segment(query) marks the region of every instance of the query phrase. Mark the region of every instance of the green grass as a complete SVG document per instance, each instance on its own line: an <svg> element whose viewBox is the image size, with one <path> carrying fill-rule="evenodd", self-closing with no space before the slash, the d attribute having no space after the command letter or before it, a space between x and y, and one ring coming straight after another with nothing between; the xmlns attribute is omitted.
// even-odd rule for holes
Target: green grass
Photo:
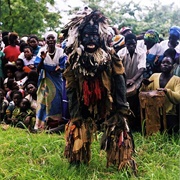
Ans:
<svg viewBox="0 0 180 180"><path fill-rule="evenodd" d="M78 167L74 166L70 166L63 154L65 143L64 138L64 134L59 135L42 133L36 134L31 134L24 130L9 127L9 129L5 131L0 128L0 180L105 180L124 180L128 179L159 180L179 180L180 174L180 155L179 157L180 150L179 137L178 135L169 137L165 134L161 135L158 133L155 135L147 137L142 137L140 133L134 133L134 137L136 148L136 153L135 157L138 167L138 177L131 175L131 176L125 171L118 171L114 166L106 168L106 155L104 151L100 152L99 141L101 135L98 135L98 140L93 142L92 147L92 158L90 163L88 166L83 164Z"/></svg>

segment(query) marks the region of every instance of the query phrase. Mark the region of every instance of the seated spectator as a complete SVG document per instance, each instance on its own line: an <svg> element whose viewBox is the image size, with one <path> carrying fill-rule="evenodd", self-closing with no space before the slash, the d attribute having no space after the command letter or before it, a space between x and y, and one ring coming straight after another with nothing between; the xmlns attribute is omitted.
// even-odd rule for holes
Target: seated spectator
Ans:
<svg viewBox="0 0 180 180"><path fill-rule="evenodd" d="M21 92L17 90L13 90L15 91L12 91L11 95L10 93L12 101L11 100L6 110L6 114L4 118L4 122L7 124L11 124L12 123L11 119L12 113L15 108L15 107L19 107L21 101L23 97Z"/></svg>
<svg viewBox="0 0 180 180"><path fill-rule="evenodd" d="M171 71L172 71L173 66L175 58L175 54L176 54L175 50L171 48L168 48L164 53L164 57L161 63L161 73L156 73L152 74L150 78L148 80L146 79L143 80L143 85L142 83L141 91L154 90L164 91L165 95L166 95L165 100L166 116L168 133L172 134L172 132L178 132L179 130L179 119L176 105L180 104L180 77L172 75Z"/></svg>
<svg viewBox="0 0 180 180"><path fill-rule="evenodd" d="M11 79L13 78L9 79L8 78L7 87L9 90L8 92L7 90L6 97L6 98L9 102L12 101L11 93L15 90L19 91L19 93L20 91L24 98L24 92L25 94L24 89L20 89L19 86L15 80L16 79Z"/></svg>
<svg viewBox="0 0 180 180"><path fill-rule="evenodd" d="M17 59L17 61L15 63L17 70L15 72L15 80L17 83L20 89L23 89L24 87L24 83L26 82L27 78L27 74L24 70L24 61L21 59Z"/></svg>
<svg viewBox="0 0 180 180"><path fill-rule="evenodd" d="M6 112L6 110L8 106L9 102L6 100L5 96L5 92L1 87L0 90L0 122L2 122L4 118L4 116Z"/></svg>
<svg viewBox="0 0 180 180"><path fill-rule="evenodd" d="M5 77L4 82L3 81L4 87L4 89L7 94L7 91L9 91L9 88L7 86L8 79L14 79L14 75L16 70L17 70L15 65L13 64L6 64L5 67L5 75L4 73Z"/></svg>
<svg viewBox="0 0 180 180"><path fill-rule="evenodd" d="M37 84L33 81L29 81L26 85L25 89L28 94L24 97L29 100L31 104L31 109L35 112L36 112L37 106Z"/></svg>
<svg viewBox="0 0 180 180"><path fill-rule="evenodd" d="M13 111L12 114L11 118L10 119L12 125L16 127L23 128L23 129L25 128L29 128L27 129L32 130L34 126L35 122L35 113L31 110L30 105L30 103L28 99L24 98L23 98L20 102L19 106L16 106Z"/></svg>
<svg viewBox="0 0 180 180"><path fill-rule="evenodd" d="M38 76L39 78L37 71L33 70L28 73L28 78L24 85L25 88L27 83L28 85L28 82L34 82L36 85L37 87L38 83Z"/></svg>

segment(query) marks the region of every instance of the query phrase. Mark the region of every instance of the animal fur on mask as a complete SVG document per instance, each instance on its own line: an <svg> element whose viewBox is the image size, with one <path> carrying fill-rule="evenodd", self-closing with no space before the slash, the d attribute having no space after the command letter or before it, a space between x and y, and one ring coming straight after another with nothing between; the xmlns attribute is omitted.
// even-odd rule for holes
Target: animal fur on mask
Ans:
<svg viewBox="0 0 180 180"><path fill-rule="evenodd" d="M62 33L64 33L64 37L67 39L66 48L71 48L72 50L73 51L80 46L81 42L80 43L80 38L83 28L89 23L94 24L98 24L99 28L99 33L101 41L105 42L107 41L108 33L108 26L109 28L108 19L98 10L96 10L91 12L89 11L84 11L80 14L79 12L76 17L72 18L70 22L69 23L65 25L64 30L63 28Z"/></svg>

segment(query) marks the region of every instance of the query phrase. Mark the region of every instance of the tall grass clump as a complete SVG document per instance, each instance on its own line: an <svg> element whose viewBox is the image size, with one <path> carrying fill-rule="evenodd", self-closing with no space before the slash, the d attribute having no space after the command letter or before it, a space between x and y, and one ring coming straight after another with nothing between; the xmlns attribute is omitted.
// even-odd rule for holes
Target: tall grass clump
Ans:
<svg viewBox="0 0 180 180"><path fill-rule="evenodd" d="M10 127L6 130L0 129L0 179L5 180L112 180L140 179L145 180L179 180L180 174L179 168L180 168L179 159L180 161L179 155L180 151L179 136L177 135L168 136L167 134L160 134L158 133L148 137L144 137L139 133L133 133L136 147L135 159L138 167L138 173L137 177L124 170L119 171L113 166L106 168L106 155L104 151L101 152L99 143L101 136L101 132L98 136L97 140L94 141L92 145L92 157L89 165L80 164L79 166L71 165L69 164L64 156L64 148L65 146L64 133L60 134L48 134L44 132L36 134L31 134L26 130Z"/></svg>

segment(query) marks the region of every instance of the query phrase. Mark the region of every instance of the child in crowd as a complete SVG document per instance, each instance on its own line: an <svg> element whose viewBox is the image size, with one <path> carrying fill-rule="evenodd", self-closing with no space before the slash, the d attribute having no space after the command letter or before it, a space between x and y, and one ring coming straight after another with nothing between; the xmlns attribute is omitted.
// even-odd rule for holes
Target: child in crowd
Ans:
<svg viewBox="0 0 180 180"><path fill-rule="evenodd" d="M27 45L31 47L32 49L32 55L36 57L41 47L40 45L39 47L39 43L38 38L36 35L30 35L27 41ZM24 50L19 56L19 58L24 59L25 57Z"/></svg>
<svg viewBox="0 0 180 180"><path fill-rule="evenodd" d="M10 124L12 123L11 118L13 111L15 108L15 107L19 107L20 105L20 103L23 97L21 92L17 90L13 90L15 91L12 91L10 95L12 100L12 102L11 100L6 110L6 114L4 118L4 120L6 124Z"/></svg>
<svg viewBox="0 0 180 180"><path fill-rule="evenodd" d="M7 87L9 90L6 94L6 99L10 102L12 100L11 97L11 93L15 90L17 90L21 92L23 96L23 98L25 93L24 89L20 89L17 83L14 79L9 79L7 83Z"/></svg>
<svg viewBox="0 0 180 180"><path fill-rule="evenodd" d="M28 78L24 86L25 87L27 86L25 85L29 82L33 82L32 81L36 84L37 87L38 81L38 76L39 78L37 71L33 70L28 73Z"/></svg>
<svg viewBox="0 0 180 180"><path fill-rule="evenodd" d="M5 92L1 87L0 90L0 122L2 122L4 118L4 116L6 112L6 110L8 106L9 102L6 100L5 96Z"/></svg>
<svg viewBox="0 0 180 180"><path fill-rule="evenodd" d="M38 53L41 47L40 45L39 47L39 40L37 36L36 35L32 35L28 38L28 42L29 46L31 46L33 50L33 56L37 56Z"/></svg>
<svg viewBox="0 0 180 180"><path fill-rule="evenodd" d="M5 77L3 84L4 84L4 89L6 93L10 90L7 86L8 79L14 79L14 75L16 70L16 66L13 64L6 64L5 67L5 75L6 79Z"/></svg>
<svg viewBox="0 0 180 180"><path fill-rule="evenodd" d="M30 130L34 127L35 121L35 113L31 110L30 105L30 101L28 99L24 98L21 101L19 106L16 106L12 113L12 115L11 119L12 125L13 125L20 128L28 128Z"/></svg>
<svg viewBox="0 0 180 180"><path fill-rule="evenodd" d="M25 89L28 94L24 97L26 98L30 101L32 110L35 112L36 112L37 106L37 84L33 81L29 81L26 86Z"/></svg>
<svg viewBox="0 0 180 180"><path fill-rule="evenodd" d="M24 57L23 62L24 60L25 70L26 72L30 72L32 70L36 70L35 66L34 68L34 63L36 56L33 56L33 51L32 47L28 46L25 46L24 49Z"/></svg>
<svg viewBox="0 0 180 180"><path fill-rule="evenodd" d="M16 69L15 76L15 80L17 83L20 89L23 89L23 86L27 79L27 73L23 70L24 66L24 61L21 59L17 59L15 63L16 65L17 71Z"/></svg>

